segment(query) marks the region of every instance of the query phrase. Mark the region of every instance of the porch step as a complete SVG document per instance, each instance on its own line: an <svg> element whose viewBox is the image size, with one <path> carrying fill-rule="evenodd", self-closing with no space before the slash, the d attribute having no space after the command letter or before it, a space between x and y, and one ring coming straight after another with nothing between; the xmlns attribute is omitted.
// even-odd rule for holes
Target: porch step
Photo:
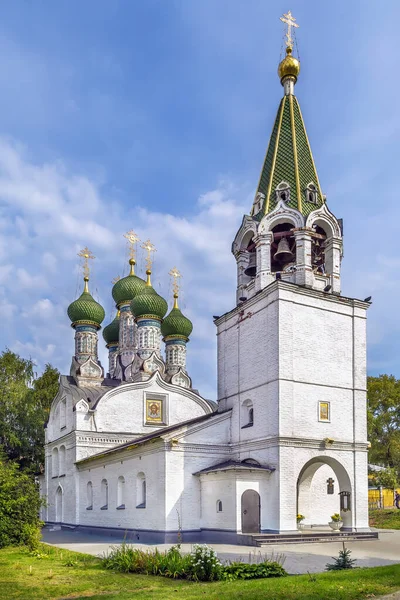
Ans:
<svg viewBox="0 0 400 600"><path fill-rule="evenodd" d="M340 532L336 533L314 532L316 533L282 534L257 534L252 536L256 546L261 547L276 544L293 544L316 543L328 542L347 541L360 541L378 539L378 532Z"/></svg>

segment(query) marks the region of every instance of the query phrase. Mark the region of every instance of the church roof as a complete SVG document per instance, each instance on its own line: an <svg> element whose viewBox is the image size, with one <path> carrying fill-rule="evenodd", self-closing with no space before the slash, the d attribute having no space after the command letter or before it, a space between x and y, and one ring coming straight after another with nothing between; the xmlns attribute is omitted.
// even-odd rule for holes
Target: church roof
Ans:
<svg viewBox="0 0 400 600"><path fill-rule="evenodd" d="M209 467L200 471L193 473L193 475L198 475L215 472L225 471L232 470L239 471L258 470L262 470L266 471L271 472L275 471L275 468L267 465L262 465L255 463L257 462L243 461L241 462L232 460L228 460Z"/></svg>
<svg viewBox="0 0 400 600"><path fill-rule="evenodd" d="M89 403L91 409L99 399L106 393L120 383L119 380L104 379L104 382L99 386L78 387L75 380L72 376L61 375L60 380L60 386L72 396L74 405L82 399Z"/></svg>
<svg viewBox="0 0 400 600"><path fill-rule="evenodd" d="M224 413L231 412L231 408L226 411L220 412L215 412L199 416L199 417L178 423L174 425L160 428L153 432L144 436L132 440L91 456L77 461L76 464L82 464L88 461L103 457L120 451L126 449L132 449L147 442L164 436L165 435L180 429L183 427L190 426L207 420L213 417L222 415Z"/></svg>
<svg viewBox="0 0 400 600"><path fill-rule="evenodd" d="M299 103L295 95L290 94L284 96L280 103L267 150L256 193L261 193L265 197L260 210L253 215L260 219L275 208L278 200L277 187L285 182L289 187L289 195L288 206L299 210L303 215L307 215L318 207L322 205L324 201ZM307 187L312 184L317 192L314 203L308 200Z"/></svg>

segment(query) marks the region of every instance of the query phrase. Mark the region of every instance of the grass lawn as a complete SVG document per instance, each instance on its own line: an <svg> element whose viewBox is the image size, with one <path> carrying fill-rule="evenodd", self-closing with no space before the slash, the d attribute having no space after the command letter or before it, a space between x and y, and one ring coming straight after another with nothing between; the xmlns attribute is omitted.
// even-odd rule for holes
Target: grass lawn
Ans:
<svg viewBox="0 0 400 600"><path fill-rule="evenodd" d="M374 510L370 511L369 516L369 521L371 526L374 527L388 529L400 529L400 509L385 509L383 510Z"/></svg>
<svg viewBox="0 0 400 600"><path fill-rule="evenodd" d="M308 576L291 576L282 578L235 582L195 583L158 577L115 573L101 569L100 560L93 557L43 545L41 552L44 558L36 558L23 548L9 548L0 550L0 596L6 599L37 600L60 599L124 600L133 599L148 600L158 599L166 600L187 599L228 600L236 599L251 600L268 598L272 600L312 600L316 599L333 600L348 600L374 597L400 589L400 565L327 573L316 575L314 581Z"/></svg>

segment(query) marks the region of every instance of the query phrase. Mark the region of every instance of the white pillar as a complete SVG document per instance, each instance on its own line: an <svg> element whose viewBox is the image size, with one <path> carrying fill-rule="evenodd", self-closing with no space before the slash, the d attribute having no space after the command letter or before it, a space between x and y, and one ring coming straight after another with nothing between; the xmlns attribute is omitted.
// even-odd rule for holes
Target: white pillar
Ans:
<svg viewBox="0 0 400 600"><path fill-rule="evenodd" d="M312 240L311 231L304 229L299 229L294 231L294 233L296 244L296 262L295 283L309 287L312 287L314 283L314 276L312 268Z"/></svg>
<svg viewBox="0 0 400 600"><path fill-rule="evenodd" d="M247 267L250 254L247 250L239 250L235 255L237 263L237 296L236 300L238 305L240 297L246 296L245 286L250 282L252 278L246 275L245 272L246 267Z"/></svg>
<svg viewBox="0 0 400 600"><path fill-rule="evenodd" d="M341 279L340 275L341 267L342 239L331 237L326 241L325 250L325 263L326 273L330 275L332 288L332 293L340 294L341 290Z"/></svg>
<svg viewBox="0 0 400 600"><path fill-rule="evenodd" d="M257 292L263 289L272 282L273 282L275 278L271 271L271 247L273 240L273 232L265 232L257 235L254 239L256 246L257 274L256 272L255 291Z"/></svg>

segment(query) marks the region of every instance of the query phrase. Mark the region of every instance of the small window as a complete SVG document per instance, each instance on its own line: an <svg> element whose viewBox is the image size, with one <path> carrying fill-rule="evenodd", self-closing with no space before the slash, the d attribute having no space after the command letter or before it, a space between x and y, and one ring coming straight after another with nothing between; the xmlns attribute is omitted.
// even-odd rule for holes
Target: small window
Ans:
<svg viewBox="0 0 400 600"><path fill-rule="evenodd" d="M277 200L281 200L287 204L290 200L290 187L288 183L283 181L275 188L276 196Z"/></svg>
<svg viewBox="0 0 400 600"><path fill-rule="evenodd" d="M328 402L319 402L319 406L318 411L319 421L324 422L330 422L330 403Z"/></svg>
<svg viewBox="0 0 400 600"><path fill-rule="evenodd" d="M221 512L223 511L222 502L221 500L217 500L216 506L217 512Z"/></svg>
<svg viewBox="0 0 400 600"><path fill-rule="evenodd" d="M137 497L137 504L136 508L146 508L146 482L145 475L143 472L139 472L137 476L137 491L136 489Z"/></svg>
<svg viewBox="0 0 400 600"><path fill-rule="evenodd" d="M87 505L86 510L92 510L93 508L93 488L92 483L90 480L87 484Z"/></svg>
<svg viewBox="0 0 400 600"><path fill-rule="evenodd" d="M248 418L248 423L249 425L253 425L254 421L254 410L252 406L250 409L249 407Z"/></svg>
<svg viewBox="0 0 400 600"><path fill-rule="evenodd" d="M241 412L241 422L242 424L241 429L245 428L252 427L254 423L254 412L252 400L248 399L242 403Z"/></svg>
<svg viewBox="0 0 400 600"><path fill-rule="evenodd" d="M106 479L103 479L101 483L101 501L102 503L101 510L107 510L108 508L108 483Z"/></svg>
<svg viewBox="0 0 400 600"><path fill-rule="evenodd" d="M316 186L312 183L310 183L307 187L305 192L306 196L306 200L311 203L316 204L318 199L318 196Z"/></svg>

